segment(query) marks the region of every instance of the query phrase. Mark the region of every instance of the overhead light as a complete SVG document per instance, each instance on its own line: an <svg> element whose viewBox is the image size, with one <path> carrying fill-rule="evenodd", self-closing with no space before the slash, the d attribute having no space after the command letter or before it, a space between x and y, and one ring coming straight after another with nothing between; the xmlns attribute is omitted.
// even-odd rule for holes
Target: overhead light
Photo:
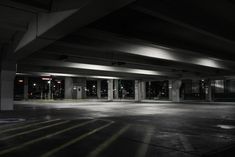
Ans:
<svg viewBox="0 0 235 157"><path fill-rule="evenodd" d="M25 81L22 80L18 80L19 83L23 83Z"/></svg>

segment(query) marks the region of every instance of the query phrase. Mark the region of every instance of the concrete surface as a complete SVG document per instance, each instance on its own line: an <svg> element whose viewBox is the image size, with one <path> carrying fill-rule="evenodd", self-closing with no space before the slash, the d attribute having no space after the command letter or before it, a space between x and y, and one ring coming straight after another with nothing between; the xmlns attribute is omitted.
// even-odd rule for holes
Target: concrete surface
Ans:
<svg viewBox="0 0 235 157"><path fill-rule="evenodd" d="M231 103L203 103L187 102L183 103L157 102L151 101L147 102L135 103L130 101L122 102L116 102L94 101L37 101L15 102L15 111L10 111L0 112L0 156L9 157L18 157L25 156L29 157L66 156L93 157L97 156L102 157L166 157L177 156L182 157L205 156L234 156L235 132L235 104Z"/></svg>

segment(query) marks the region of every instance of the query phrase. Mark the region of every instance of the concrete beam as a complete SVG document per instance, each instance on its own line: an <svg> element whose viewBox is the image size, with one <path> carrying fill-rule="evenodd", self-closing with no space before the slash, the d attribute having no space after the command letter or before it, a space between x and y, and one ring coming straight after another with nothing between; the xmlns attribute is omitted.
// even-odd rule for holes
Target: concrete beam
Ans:
<svg viewBox="0 0 235 157"><path fill-rule="evenodd" d="M89 1L83 1L83 3L78 2L79 3L79 7L68 10L58 12L46 13L40 13L30 22L28 30L23 37L15 49L15 55L17 59L23 58L24 57L45 47L57 40L74 31L112 12L134 1L135 0L117 0L113 1L107 0L91 0Z"/></svg>
<svg viewBox="0 0 235 157"><path fill-rule="evenodd" d="M88 44L84 46L94 47L99 50L103 50L113 52L118 52L141 56L146 57L163 60L174 62L182 63L204 67L209 68L227 70L234 71L235 62L224 60L208 57L210 56L200 54L200 53L190 51L181 49L171 48L161 46L153 44L151 44L147 41L134 39L133 38L129 39L116 34L108 32L95 29L88 29L86 28L79 32L79 36L83 36L94 40L93 44Z"/></svg>
<svg viewBox="0 0 235 157"><path fill-rule="evenodd" d="M103 72L101 71L108 72L112 72L117 73L117 72L121 73L134 74L150 76L166 76L177 77L174 73L170 72L165 72L154 70L135 68L124 67L116 66L112 66L93 64L80 63L72 62L64 62L52 60L31 59L30 59L29 60L25 60L22 62L18 62L21 64L33 65L42 66L55 67L68 68L85 70L90 71L96 71Z"/></svg>
<svg viewBox="0 0 235 157"><path fill-rule="evenodd" d="M134 55L131 55L127 53L123 53L103 50L103 51L95 47L89 46L83 46L79 44L65 42L56 42L52 45L48 47L38 54L30 57L33 58L44 58L46 55L49 60L49 58L53 59L57 59L61 56L68 56L65 60L83 62L100 62L109 64L113 62L119 63L125 63L125 65L133 64L146 67L153 67L156 69L160 69L163 71L170 71L183 76L181 77L191 77L189 76L195 77L195 75L199 76L214 76L223 75L229 72L225 70L220 70L218 74L218 69L211 68L203 66L199 66L190 64L185 65L184 63L168 62L170 61ZM115 54L115 59L114 57Z"/></svg>

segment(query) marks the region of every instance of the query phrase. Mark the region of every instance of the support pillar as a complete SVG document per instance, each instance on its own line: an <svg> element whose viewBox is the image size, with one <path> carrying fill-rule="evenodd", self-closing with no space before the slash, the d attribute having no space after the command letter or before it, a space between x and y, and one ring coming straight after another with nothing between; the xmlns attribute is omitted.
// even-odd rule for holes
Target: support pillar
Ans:
<svg viewBox="0 0 235 157"><path fill-rule="evenodd" d="M25 76L24 79L24 100L28 100L28 77Z"/></svg>
<svg viewBox="0 0 235 157"><path fill-rule="evenodd" d="M52 99L51 85L51 81L48 81L48 98L49 100Z"/></svg>
<svg viewBox="0 0 235 157"><path fill-rule="evenodd" d="M97 98L100 99L101 99L101 80L97 80Z"/></svg>
<svg viewBox="0 0 235 157"><path fill-rule="evenodd" d="M108 101L113 101L113 80L108 80Z"/></svg>
<svg viewBox="0 0 235 157"><path fill-rule="evenodd" d="M139 80L135 80L135 101L137 102L141 101L141 81Z"/></svg>
<svg viewBox="0 0 235 157"><path fill-rule="evenodd" d="M0 61L0 96L0 111L3 110L13 110L13 105L14 85L15 71L16 69L15 62L5 61L7 62L2 62Z"/></svg>
<svg viewBox="0 0 235 157"><path fill-rule="evenodd" d="M114 80L114 98L117 99L119 98L119 94L118 90L119 92L118 84L118 80L116 80L118 79Z"/></svg>
<svg viewBox="0 0 235 157"><path fill-rule="evenodd" d="M146 99L146 82L142 80L141 83L141 97L142 101L144 99Z"/></svg>
<svg viewBox="0 0 235 157"><path fill-rule="evenodd" d="M205 91L206 95L206 101L207 101L211 102L212 100L212 91L211 80L208 80L207 84L206 93Z"/></svg>
<svg viewBox="0 0 235 157"><path fill-rule="evenodd" d="M72 99L73 84L73 79L69 77L65 77L65 99Z"/></svg>
<svg viewBox="0 0 235 157"><path fill-rule="evenodd" d="M168 96L170 101L172 101L172 80L169 80L168 83Z"/></svg>
<svg viewBox="0 0 235 157"><path fill-rule="evenodd" d="M180 102L180 89L182 82L181 80L172 80L172 101L175 102Z"/></svg>

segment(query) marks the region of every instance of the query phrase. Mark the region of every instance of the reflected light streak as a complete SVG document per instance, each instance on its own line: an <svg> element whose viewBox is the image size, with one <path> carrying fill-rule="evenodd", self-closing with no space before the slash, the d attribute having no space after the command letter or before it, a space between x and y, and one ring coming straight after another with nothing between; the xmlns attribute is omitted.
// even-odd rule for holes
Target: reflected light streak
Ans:
<svg viewBox="0 0 235 157"><path fill-rule="evenodd" d="M41 76L48 76L48 77L52 76L56 76L69 77L85 77L90 78L105 79L120 79L119 77L103 76L97 76L81 75L74 74L58 73L53 73L39 72L37 73L36 71L35 73L31 73L33 74L37 74ZM29 75L31 74L24 73L16 73L16 75Z"/></svg>
<svg viewBox="0 0 235 157"><path fill-rule="evenodd" d="M217 63L219 62L217 62L211 59L207 58L199 58L201 59L197 59L195 62L199 64L197 65L208 66L206 67L220 68L225 68Z"/></svg>
<svg viewBox="0 0 235 157"><path fill-rule="evenodd" d="M145 46L138 46L136 45L132 47L129 47L129 52L130 50L132 54L135 54L148 57L155 58L163 59L168 60L172 60L177 61L177 59L174 55L170 53L171 52L163 49L153 47Z"/></svg>
<svg viewBox="0 0 235 157"><path fill-rule="evenodd" d="M164 48L153 47L149 46L143 46L133 45L125 48L125 51L127 51L131 53L132 54L148 57L161 59L175 61L180 62L184 61L186 63L199 65L208 67L217 68L227 68L222 65L216 59L210 58L205 57L205 58L200 57L193 54L185 56L181 54L176 55L176 54Z"/></svg>
<svg viewBox="0 0 235 157"><path fill-rule="evenodd" d="M84 69L90 70L105 71L116 72L131 73L135 74L152 75L165 75L162 72L150 70L138 69L129 68L117 67L101 65L90 64L78 63L67 63L67 67L73 68Z"/></svg>

